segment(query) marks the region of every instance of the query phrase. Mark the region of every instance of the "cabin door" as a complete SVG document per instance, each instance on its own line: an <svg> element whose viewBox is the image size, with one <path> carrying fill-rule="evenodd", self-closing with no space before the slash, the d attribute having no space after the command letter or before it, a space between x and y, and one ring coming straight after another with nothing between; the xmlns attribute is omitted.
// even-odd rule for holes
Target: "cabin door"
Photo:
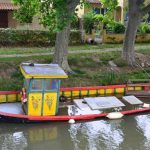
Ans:
<svg viewBox="0 0 150 150"><path fill-rule="evenodd" d="M44 93L43 102L43 116L47 116L56 115L57 109L57 92L46 92Z"/></svg>
<svg viewBox="0 0 150 150"><path fill-rule="evenodd" d="M45 83L43 97L43 116L51 116L56 115L58 106L58 102L59 88L59 80L55 79L45 79Z"/></svg>

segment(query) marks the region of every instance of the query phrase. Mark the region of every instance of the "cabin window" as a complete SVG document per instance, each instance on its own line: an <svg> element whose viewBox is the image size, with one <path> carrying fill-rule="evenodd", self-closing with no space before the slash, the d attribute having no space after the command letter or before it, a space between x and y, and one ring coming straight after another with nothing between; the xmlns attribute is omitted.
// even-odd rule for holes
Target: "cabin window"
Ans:
<svg viewBox="0 0 150 150"><path fill-rule="evenodd" d="M33 79L32 82L32 90L42 90L42 80L37 79Z"/></svg>
<svg viewBox="0 0 150 150"><path fill-rule="evenodd" d="M24 86L26 90L29 88L30 79L25 79L24 82Z"/></svg>
<svg viewBox="0 0 150 150"><path fill-rule="evenodd" d="M58 88L58 80L56 79L46 79L45 82L46 80L46 84L45 89L48 90L57 90Z"/></svg>

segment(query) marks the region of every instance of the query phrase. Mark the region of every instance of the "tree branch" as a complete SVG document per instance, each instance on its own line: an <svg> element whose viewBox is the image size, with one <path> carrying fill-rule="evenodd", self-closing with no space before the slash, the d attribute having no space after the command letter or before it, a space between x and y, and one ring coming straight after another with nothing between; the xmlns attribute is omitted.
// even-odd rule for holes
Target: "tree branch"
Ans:
<svg viewBox="0 0 150 150"><path fill-rule="evenodd" d="M69 12L72 11L70 12L74 11L75 7L80 3L80 0L75 0L71 1L73 0L68 0L68 2L67 3Z"/></svg>
<svg viewBox="0 0 150 150"><path fill-rule="evenodd" d="M150 10L150 4L149 4L142 9L142 13L143 15L149 12Z"/></svg>

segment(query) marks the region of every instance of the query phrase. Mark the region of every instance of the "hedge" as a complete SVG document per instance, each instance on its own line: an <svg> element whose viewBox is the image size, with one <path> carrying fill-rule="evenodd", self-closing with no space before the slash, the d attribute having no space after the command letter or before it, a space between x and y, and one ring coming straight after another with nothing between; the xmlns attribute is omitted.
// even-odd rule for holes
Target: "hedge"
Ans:
<svg viewBox="0 0 150 150"><path fill-rule="evenodd" d="M31 30L24 30L6 29L0 29L0 46L53 46L55 45L55 41L56 33L51 33L47 31ZM69 45L76 45L81 44L81 36L79 31L71 31L70 37L70 41Z"/></svg>

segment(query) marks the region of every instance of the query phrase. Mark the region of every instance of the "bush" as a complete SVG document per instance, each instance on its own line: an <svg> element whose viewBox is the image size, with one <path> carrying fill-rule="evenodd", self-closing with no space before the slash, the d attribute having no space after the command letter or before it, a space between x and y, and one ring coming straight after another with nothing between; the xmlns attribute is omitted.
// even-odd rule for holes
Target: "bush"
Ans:
<svg viewBox="0 0 150 150"><path fill-rule="evenodd" d="M86 13L83 18L84 18L84 28L86 33L91 34L92 33L92 29L94 29L94 23L95 21L94 16L95 14L91 12L90 13Z"/></svg>
<svg viewBox="0 0 150 150"><path fill-rule="evenodd" d="M150 25L146 23L141 23L138 29L138 32L143 33L150 33Z"/></svg>
<svg viewBox="0 0 150 150"><path fill-rule="evenodd" d="M30 30L24 30L6 29L0 29L0 46L53 46L55 45L56 33L51 33L48 31ZM80 44L81 43L81 39L80 32L78 31L72 31L70 35L70 45Z"/></svg>
<svg viewBox="0 0 150 150"><path fill-rule="evenodd" d="M106 26L106 30L109 32L116 33L124 33L125 31L125 27L122 23L114 21L109 22Z"/></svg>

